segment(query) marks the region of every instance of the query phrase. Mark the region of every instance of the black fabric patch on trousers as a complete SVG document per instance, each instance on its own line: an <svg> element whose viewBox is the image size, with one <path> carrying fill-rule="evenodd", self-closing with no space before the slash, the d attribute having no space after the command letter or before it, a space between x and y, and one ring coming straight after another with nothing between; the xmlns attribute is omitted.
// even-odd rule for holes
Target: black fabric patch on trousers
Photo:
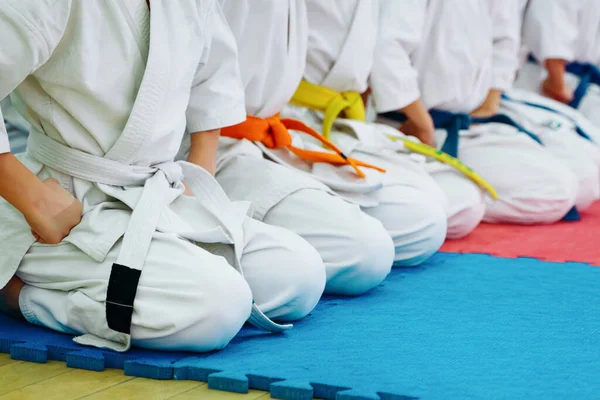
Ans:
<svg viewBox="0 0 600 400"><path fill-rule="evenodd" d="M122 333L130 334L133 310L133 306L141 274L141 270L137 270L115 263L112 267L111 273L108 285L106 303L106 316L109 328Z"/></svg>

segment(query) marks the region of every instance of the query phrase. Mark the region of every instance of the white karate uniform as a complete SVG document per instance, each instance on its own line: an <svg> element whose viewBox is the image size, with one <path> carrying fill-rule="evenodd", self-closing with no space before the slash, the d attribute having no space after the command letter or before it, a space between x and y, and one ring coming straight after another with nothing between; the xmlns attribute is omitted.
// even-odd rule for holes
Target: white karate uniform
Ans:
<svg viewBox="0 0 600 400"><path fill-rule="evenodd" d="M547 75L543 64L546 59L561 59L572 62L590 63L600 67L600 3L596 0L531 0L526 10L523 24L523 41L539 63L528 62L522 67L515 86L540 94L540 86ZM600 128L600 116L597 111L600 106L600 87L592 83L578 110ZM579 77L570 73L566 73L566 81L572 88L576 88L579 83Z"/></svg>
<svg viewBox="0 0 600 400"><path fill-rule="evenodd" d="M382 131L386 131L389 127L338 118L331 136L332 141L340 146L346 155L386 169L386 173L367 171L368 177L363 184L360 178L353 179L354 193L342 186L348 180L347 167L330 168L333 173L337 168L340 184L333 183L330 187L349 200L361 206L366 213L380 220L392 237L395 247L394 266L412 266L423 262L438 250L446 236L447 221L446 210L447 200L445 195L425 170L422 157L416 157L406 152L396 152L392 147L401 148L400 143L396 144L383 136ZM368 78L373 65L375 48L379 31L379 1L337 0L306 0L309 26L307 61L303 79L339 92L350 91L361 93L366 90ZM323 114L303 107L288 106L281 115L302 120L319 132L322 132ZM390 109L394 109L395 92L388 87L395 82L381 80L375 91L385 91L378 97L387 102ZM294 141L297 146L322 150L321 143L307 135L295 134ZM296 158L289 157L291 164L312 172L318 180L321 171ZM332 173L327 176L330 180L336 176Z"/></svg>
<svg viewBox="0 0 600 400"><path fill-rule="evenodd" d="M394 247L390 236L379 221L362 212L359 206L346 202L310 174L264 159L263 151L273 157L274 153L259 144L222 137L216 178L232 200L251 200L254 210L253 217L269 224L284 227L300 235L316 248L324 261L327 272L326 292L353 295L361 294L381 283L390 271L394 256ZM266 118L279 113L292 96L301 79L305 64L307 40L306 10L304 0L230 0L224 2L224 12L237 40L241 70L246 92L246 110L249 115ZM325 170L332 167L327 164L319 164Z"/></svg>
<svg viewBox="0 0 600 400"><path fill-rule="evenodd" d="M600 130L590 121L577 111L566 105L532 92L521 89L510 89L505 92L511 100L502 100L500 108L500 112L510 116L526 129L535 134L542 140L545 148L573 172L577 179L578 185L575 204L579 211L583 211L600 198L600 147L595 143L579 135L576 129L576 124L582 127L587 127L586 134L599 136ZM521 103L526 102L552 108L561 111L563 115L544 109Z"/></svg>
<svg viewBox="0 0 600 400"><path fill-rule="evenodd" d="M384 15L395 20L403 50L398 52L397 67L403 71L405 90L404 104L408 105L420 97L427 108L434 108L457 113L471 113L483 103L490 89L508 90L513 82L518 62L520 7L518 0L498 1L467 0L456 2L433 0L426 2L415 0L407 1L383 0L388 8ZM481 175L497 189L500 198L496 201L486 196L484 220L491 222L506 222L528 224L557 222L574 206L578 186L576 178L571 171L547 150L529 137L510 126L496 123L474 125L460 132L459 158ZM477 214L481 208L481 197L473 194L474 185L453 171L447 169L441 172L431 171L439 184L445 189L455 212L470 215ZM446 131L436 132L439 145L445 140Z"/></svg>
<svg viewBox="0 0 600 400"><path fill-rule="evenodd" d="M208 351L224 347L249 317L255 324L275 330L282 329L260 315L259 308L270 317L286 321L304 316L317 304L325 284L324 266L317 252L299 236L280 228L268 226L247 217L248 204L231 202L211 175L195 165L173 161L185 133L215 129L240 122L246 117L234 41L217 3L209 0L151 0L151 14L144 0L93 2L85 0L5 0L0 9L0 99L16 88L32 127L27 152L20 160L42 179L53 177L83 203L83 221L58 246L36 243L22 215L5 201L0 201L0 288L16 273L26 284L20 296L20 308L28 321L64 332L80 334L79 343L125 351L132 343L149 348L198 351ZM9 152L4 125L0 123L0 153ZM183 196L183 176L196 197ZM139 277L139 286L125 286Z"/></svg>
<svg viewBox="0 0 600 400"><path fill-rule="evenodd" d="M578 110L544 96L541 91L541 84L547 75L545 69L539 64L531 62L525 57L521 62L514 89L506 91L510 98L548 107L559 112L554 112L509 101L503 101L502 107L505 112L519 115L517 119L529 129L536 132L548 150L567 165L577 176L579 184L576 203L579 210L583 210L600 198L600 140L600 124L596 125L585 116L581 111L585 110L593 118L596 114L593 104L600 105L600 96L586 96L582 102L583 108ZM600 27L600 13L596 8L597 2L580 1L568 2L559 1L545 2L530 1L525 9L525 1L521 0L521 8L523 39L521 54L529 54L530 48L534 49L533 54L541 60L549 58L561 58L572 61L581 59L589 63L592 54L597 54L600 61L600 53L593 47L600 37L595 31ZM574 89L580 80L577 76L567 73L566 79ZM582 128L591 140L581 137L576 130L577 125ZM588 93L600 93L598 86L592 85ZM582 15L586 8L590 10L590 14Z"/></svg>

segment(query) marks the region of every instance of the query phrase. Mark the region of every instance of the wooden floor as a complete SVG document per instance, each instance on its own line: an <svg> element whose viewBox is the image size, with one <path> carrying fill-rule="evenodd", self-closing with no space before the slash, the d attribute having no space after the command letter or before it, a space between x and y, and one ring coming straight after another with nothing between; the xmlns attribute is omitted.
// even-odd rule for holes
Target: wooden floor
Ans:
<svg viewBox="0 0 600 400"><path fill-rule="evenodd" d="M257 399L266 400L271 398L267 392L252 391L245 395L209 390L206 383L190 381L157 381L125 376L122 370L107 370L101 373L67 368L64 363L52 361L45 364L37 364L11 360L7 354L0 354L0 400L16 399L21 400L68 400L72 399L107 400L120 399L161 400L165 399L182 400L194 399L219 400L253 400Z"/></svg>

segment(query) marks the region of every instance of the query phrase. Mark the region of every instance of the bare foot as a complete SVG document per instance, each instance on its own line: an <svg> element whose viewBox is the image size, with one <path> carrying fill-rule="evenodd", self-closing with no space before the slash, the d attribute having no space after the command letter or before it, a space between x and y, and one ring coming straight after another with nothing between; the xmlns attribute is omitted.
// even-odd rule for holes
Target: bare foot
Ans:
<svg viewBox="0 0 600 400"><path fill-rule="evenodd" d="M23 319L22 313L21 313L19 305L19 299L20 293L24 285L20 278L14 276L2 290L0 290L0 312L6 314L15 318Z"/></svg>

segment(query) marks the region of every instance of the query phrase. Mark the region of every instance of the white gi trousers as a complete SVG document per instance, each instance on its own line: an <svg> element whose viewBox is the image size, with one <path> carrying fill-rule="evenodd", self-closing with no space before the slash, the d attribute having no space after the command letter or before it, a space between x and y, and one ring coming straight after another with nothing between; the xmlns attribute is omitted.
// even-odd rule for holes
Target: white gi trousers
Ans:
<svg viewBox="0 0 600 400"><path fill-rule="evenodd" d="M417 155L398 152L391 157L386 157L382 154L390 149L375 148L371 151L357 150L350 153L352 157L387 170L383 178L383 187L366 195L377 202L377 207L363 207L363 211L380 221L393 239L395 248L394 267L409 267L419 265L431 257L442 246L447 234L447 219L448 201L446 195L425 170L424 158ZM381 129L381 125L376 128Z"/></svg>
<svg viewBox="0 0 600 400"><path fill-rule="evenodd" d="M433 160L429 160L423 164L423 170L427 176L420 179L421 189L428 193L429 200L436 200L445 211L446 217L446 239L458 239L464 237L473 231L483 219L485 207L484 193L480 188L462 173L449 165ZM386 117L377 115L370 99L370 105L367 109L369 119L378 121L377 127L382 133L392 136L405 136L397 129L400 124ZM438 143L442 143L445 138L445 131L438 131ZM406 137L413 141L420 141L413 137Z"/></svg>
<svg viewBox="0 0 600 400"><path fill-rule="evenodd" d="M244 278L231 266L228 257L228 246L194 244L171 233L155 233L138 286L131 329L132 344L150 349L204 352L223 348L236 334L249 317L253 298L259 308L271 318L282 321L292 321L306 316L317 304L325 285L325 271L318 253L300 237L282 228L270 226L247 217L243 228L247 239L243 259ZM71 244L65 242L54 246L35 244L23 260L17 274L26 284L20 296L21 310L28 322L75 335L97 331L94 325L103 323L88 316L102 314L111 267L119 253L122 244L120 240L111 250L103 262L97 263ZM183 201L193 202L191 198Z"/></svg>
<svg viewBox="0 0 600 400"><path fill-rule="evenodd" d="M331 191L327 186L306 174L265 159L261 150L249 141L221 138L220 155L216 177L218 182L233 201L251 201L253 208L253 217L268 224L282 227L297 233L317 249L325 264L327 273L326 293L349 295L359 295L380 284L390 272L394 259L394 243L381 222L365 213L357 206L346 201Z"/></svg>
<svg viewBox="0 0 600 400"><path fill-rule="evenodd" d="M242 224L243 240L240 262L244 277L233 266L236 260L232 244L222 243L217 231L202 232L199 218L199 233L216 242L203 244L184 238L194 234L189 229L198 217L194 210L200 207L194 197L180 196L163 213L157 229L152 236L135 296L131 326L131 342L143 347L168 350L207 351L223 348L249 318L253 300L258 307L271 318L283 321L291 321L307 315L318 302L325 286L325 271L322 260L314 248L297 235L282 228L270 226L246 217ZM21 293L20 306L23 314L29 322L67 333L90 335L100 339L85 343L99 345L110 333L105 316L108 282L123 247L123 239L118 239L114 244L108 230L127 221L131 211L116 201L104 201L105 197L100 191L91 188L83 199L84 205L100 201L94 209L84 216L82 223L59 245L34 244L21 261L16 274L27 284ZM75 245L85 237L95 241L96 247L109 247L107 253L88 255ZM55 178L69 190L70 176L44 167L38 175L42 179Z"/></svg>
<svg viewBox="0 0 600 400"><path fill-rule="evenodd" d="M485 211L485 196L482 190L474 183L463 174L450 166L439 162L428 162L426 168L429 173L442 190L447 198L447 214L448 218L447 239L458 239L466 236L472 232L480 223L483 219Z"/></svg>
<svg viewBox="0 0 600 400"><path fill-rule="evenodd" d="M504 100L501 105L501 111L535 134L542 140L544 147L572 171L578 180L578 187L575 205L580 211L584 210L600 198L600 148L596 143L581 136L577 132L576 122L591 138L598 135L598 129L576 110L555 101L533 93L515 89L508 92L510 100ZM524 101L556 109L559 113L521 103L518 101Z"/></svg>
<svg viewBox="0 0 600 400"><path fill-rule="evenodd" d="M545 224L557 222L566 215L575 204L578 191L578 180L574 173L563 163L542 146L512 126L498 123L472 125L469 130L460 132L459 149L459 158L483 177L497 190L500 199L494 200L488 196L483 197L485 202L484 221L494 223ZM457 181L454 173L445 173L435 180L445 189L451 202L456 201L462 206L450 206L454 209L470 210L474 214L480 214L481 207L477 197L470 191L465 191L464 177ZM439 143L443 143L447 132L439 130L435 133Z"/></svg>

